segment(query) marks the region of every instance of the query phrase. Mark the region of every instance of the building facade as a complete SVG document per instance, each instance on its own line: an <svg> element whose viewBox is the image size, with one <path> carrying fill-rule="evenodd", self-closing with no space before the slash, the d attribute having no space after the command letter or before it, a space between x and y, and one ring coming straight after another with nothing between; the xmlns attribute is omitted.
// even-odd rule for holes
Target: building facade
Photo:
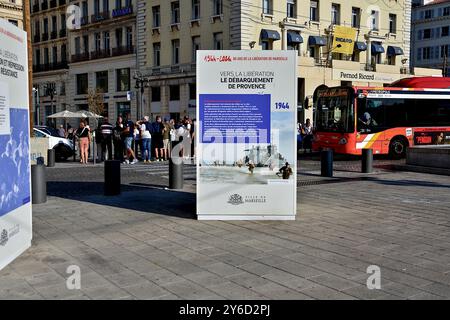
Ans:
<svg viewBox="0 0 450 320"><path fill-rule="evenodd" d="M309 101L317 87L324 84L328 86L348 85L381 86L407 76L436 74L437 70L410 70L410 38L411 0L390 0L375 2L348 0L203 0L173 1L151 0L138 2L138 56L139 70L148 82L142 105L145 112L153 116L160 115L174 117L195 116L195 51L199 49L278 50L298 50L298 99L299 117L301 121L312 117L312 110L304 101ZM333 42L337 28L342 27L355 33L354 49L345 54L336 52Z"/></svg>
<svg viewBox="0 0 450 320"><path fill-rule="evenodd" d="M47 119L47 115L67 109L71 111L90 110L108 117L113 121L120 115L130 112L136 117L136 100L131 93L133 92L131 79L136 67L136 25L135 0L86 0L82 1L56 0L36 0L32 13L34 69L34 86L39 95L39 106L35 123L56 124ZM95 104L95 110L90 102L94 99L101 102Z"/></svg>
<svg viewBox="0 0 450 320"><path fill-rule="evenodd" d="M449 61L450 51L450 0L436 0L434 1L422 2L413 8L412 21L412 43L411 58L412 64L416 67L441 69L444 76L450 76L450 65Z"/></svg>
<svg viewBox="0 0 450 320"><path fill-rule="evenodd" d="M7 20L20 28L23 28L23 1L21 0L0 0L0 18Z"/></svg>

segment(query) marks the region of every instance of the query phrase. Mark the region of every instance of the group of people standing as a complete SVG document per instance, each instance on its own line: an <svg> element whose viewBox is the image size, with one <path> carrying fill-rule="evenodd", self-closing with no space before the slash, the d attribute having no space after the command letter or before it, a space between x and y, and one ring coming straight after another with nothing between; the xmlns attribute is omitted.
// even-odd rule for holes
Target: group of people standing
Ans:
<svg viewBox="0 0 450 320"><path fill-rule="evenodd" d="M186 117L177 122L174 119L164 118L164 122L161 116L157 116L154 122L150 122L149 116L135 122L131 120L130 114L126 114L124 117L119 116L114 126L104 117L101 123L95 131L95 141L97 148L97 158L99 162L106 160L119 160L124 164L134 164L140 161L147 163L154 161L167 161L171 156L171 148L182 142L181 146L177 147L176 151L180 151L179 156L184 157L185 159L193 157L195 150L194 146L195 128L194 121ZM89 142L91 139L91 131L85 120L81 120L79 128L73 133L78 141L80 153L80 163L87 163L88 158Z"/></svg>

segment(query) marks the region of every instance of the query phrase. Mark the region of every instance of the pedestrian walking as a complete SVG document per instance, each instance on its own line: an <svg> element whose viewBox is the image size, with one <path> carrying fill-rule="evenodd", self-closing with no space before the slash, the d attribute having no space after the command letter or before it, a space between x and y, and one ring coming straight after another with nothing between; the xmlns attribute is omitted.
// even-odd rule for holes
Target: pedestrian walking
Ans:
<svg viewBox="0 0 450 320"><path fill-rule="evenodd" d="M302 136L304 153L306 153L306 151L308 148L311 153L312 151L312 146L313 134L311 122L309 118L305 120L307 121L306 122L305 124L302 128L302 130L303 138Z"/></svg>
<svg viewBox="0 0 450 320"><path fill-rule="evenodd" d="M58 135L63 138L65 138L66 134L66 132L63 125L60 125L58 131Z"/></svg>
<svg viewBox="0 0 450 320"><path fill-rule="evenodd" d="M280 173L281 175L284 180L288 180L293 173L293 171L288 162L286 162L284 166L281 168L277 174L279 177Z"/></svg>
<svg viewBox="0 0 450 320"><path fill-rule="evenodd" d="M112 142L113 130L114 128L110 122L109 124L108 118L104 116L103 121L103 122L100 128L101 128L102 142L102 158L105 160L112 160L113 156L112 149Z"/></svg>
<svg viewBox="0 0 450 320"><path fill-rule="evenodd" d="M96 160L97 162L101 162L104 161L103 156L102 144L103 142L103 137L101 133L101 129L100 124L95 130L95 140L94 138L96 145Z"/></svg>

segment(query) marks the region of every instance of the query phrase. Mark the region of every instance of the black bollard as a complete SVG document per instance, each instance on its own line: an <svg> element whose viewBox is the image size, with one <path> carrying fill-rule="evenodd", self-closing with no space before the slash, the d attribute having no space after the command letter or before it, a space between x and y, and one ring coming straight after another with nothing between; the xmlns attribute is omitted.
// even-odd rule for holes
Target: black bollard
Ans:
<svg viewBox="0 0 450 320"><path fill-rule="evenodd" d="M32 192L32 204L41 204L46 202L47 199L46 177L45 172L46 168L44 164L40 163L41 164L33 165L31 167Z"/></svg>
<svg viewBox="0 0 450 320"><path fill-rule="evenodd" d="M56 152L54 149L48 149L47 158L47 167L53 167L55 166L55 162Z"/></svg>
<svg viewBox="0 0 450 320"><path fill-rule="evenodd" d="M333 150L329 149L328 149L321 151L321 176L326 177L333 177Z"/></svg>
<svg viewBox="0 0 450 320"><path fill-rule="evenodd" d="M362 149L362 173L372 173L373 169L373 150L371 149Z"/></svg>
<svg viewBox="0 0 450 320"><path fill-rule="evenodd" d="M107 196L113 196L121 194L121 181L120 160L106 160L104 166L104 194Z"/></svg>
<svg viewBox="0 0 450 320"><path fill-rule="evenodd" d="M169 189L183 189L184 181L184 167L183 158L178 156L172 156L169 160Z"/></svg>

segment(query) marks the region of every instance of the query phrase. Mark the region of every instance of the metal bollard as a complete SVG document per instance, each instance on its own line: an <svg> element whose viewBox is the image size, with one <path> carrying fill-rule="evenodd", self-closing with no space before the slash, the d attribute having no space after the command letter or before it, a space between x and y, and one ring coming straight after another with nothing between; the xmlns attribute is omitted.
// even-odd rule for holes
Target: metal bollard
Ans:
<svg viewBox="0 0 450 320"><path fill-rule="evenodd" d="M48 149L47 158L47 167L54 167L55 165L55 161L56 151L53 149Z"/></svg>
<svg viewBox="0 0 450 320"><path fill-rule="evenodd" d="M373 150L371 149L362 149L362 173L372 173L373 169Z"/></svg>
<svg viewBox="0 0 450 320"><path fill-rule="evenodd" d="M181 157L177 156L175 157L172 155L169 160L169 189L183 189L184 183L184 165L183 160Z"/></svg>
<svg viewBox="0 0 450 320"><path fill-rule="evenodd" d="M32 204L41 204L46 202L47 200L46 176L45 173L46 168L43 163L42 164L32 165L31 168L32 191Z"/></svg>
<svg viewBox="0 0 450 320"><path fill-rule="evenodd" d="M104 166L104 192L105 196L113 196L121 194L121 181L120 160L106 160Z"/></svg>
<svg viewBox="0 0 450 320"><path fill-rule="evenodd" d="M326 177L333 177L333 150L329 149L321 151L321 176Z"/></svg>

